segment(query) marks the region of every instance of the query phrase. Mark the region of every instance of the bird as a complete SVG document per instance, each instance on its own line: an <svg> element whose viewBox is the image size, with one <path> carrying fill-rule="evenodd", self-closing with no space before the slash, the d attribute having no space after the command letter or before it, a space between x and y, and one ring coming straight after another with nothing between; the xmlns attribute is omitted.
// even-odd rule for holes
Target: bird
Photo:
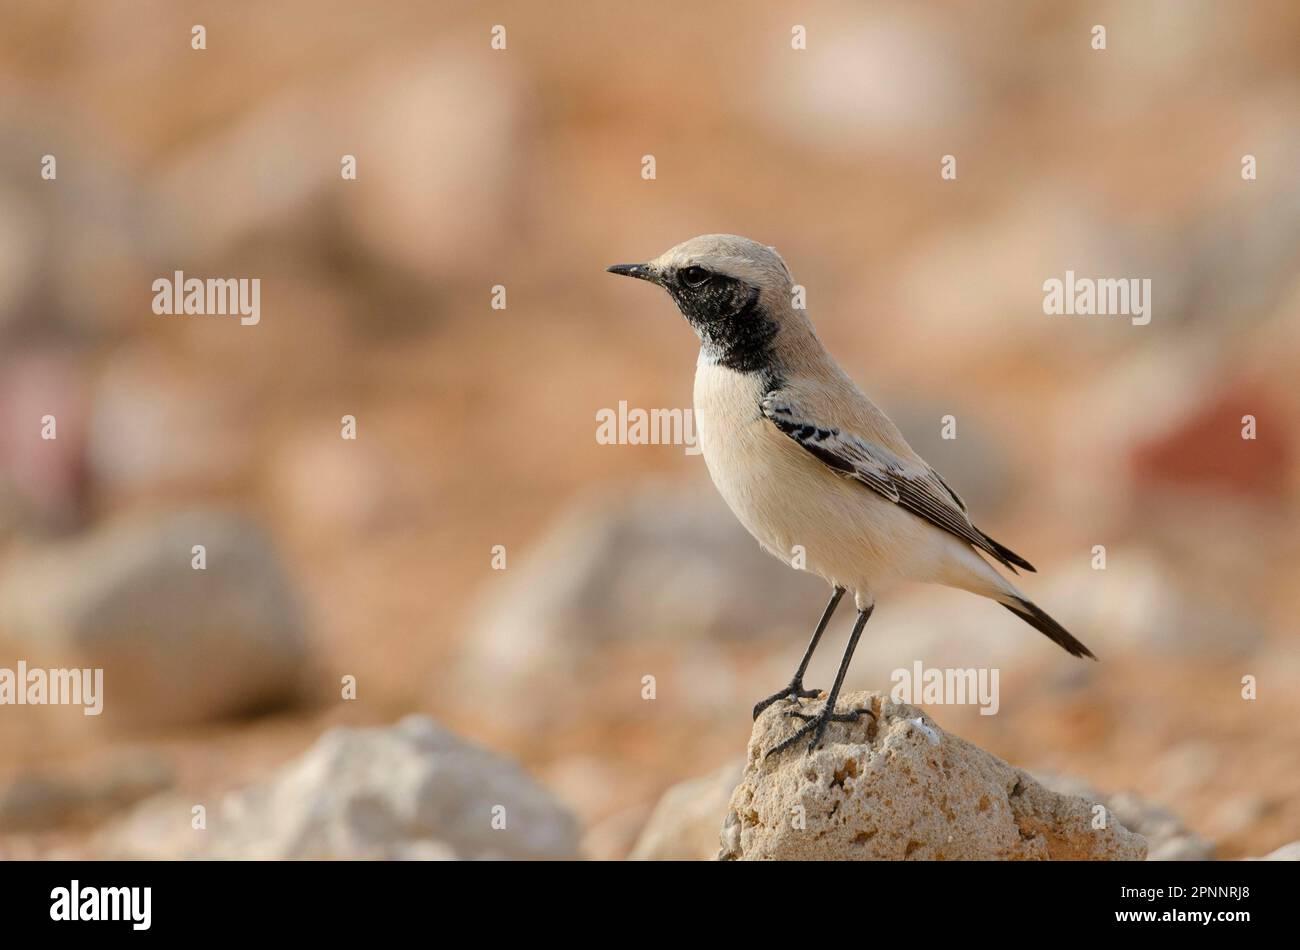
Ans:
<svg viewBox="0 0 1300 950"><path fill-rule="evenodd" d="M766 754L774 756L807 737L809 754L819 747L830 723L858 721L872 709L837 711L836 704L856 646L880 593L906 581L934 583L968 591L997 602L1074 656L1097 659L1087 647L1027 597L993 563L1013 573L1036 571L1032 564L976 527L961 496L910 447L892 420L863 393L823 346L803 306L796 307L796 286L788 266L774 248L738 235L709 234L694 237L643 263L610 265L607 272L650 282L666 291L700 340L693 394L697 441L715 487L739 521L765 550L789 565L819 575L831 586L831 595L789 685L754 705L755 720L771 704L787 699L786 712L804 723ZM851 592L857 614L831 690L818 712L805 712L802 700L820 697L822 690L804 688L803 678L815 650L845 592Z"/></svg>

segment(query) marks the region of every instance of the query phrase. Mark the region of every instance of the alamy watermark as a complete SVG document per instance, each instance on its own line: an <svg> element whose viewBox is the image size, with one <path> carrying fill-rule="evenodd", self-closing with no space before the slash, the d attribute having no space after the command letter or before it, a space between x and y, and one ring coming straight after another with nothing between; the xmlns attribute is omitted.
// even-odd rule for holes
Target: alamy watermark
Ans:
<svg viewBox="0 0 1300 950"><path fill-rule="evenodd" d="M0 668L0 705L81 705L85 716L98 716L103 710L103 669L28 668L26 661L19 660L16 669Z"/></svg>
<svg viewBox="0 0 1300 950"><path fill-rule="evenodd" d="M149 930L151 926L151 904L152 890L150 886L114 887L83 886L79 880L73 879L68 887L56 887L50 893L50 918L54 921L118 921L131 923L133 931Z"/></svg>
<svg viewBox="0 0 1300 950"><path fill-rule="evenodd" d="M239 315L241 325L252 326L260 323L260 278L186 278L182 271L176 270L171 279L159 278L153 281L152 288L155 293L152 305L153 313L159 315Z"/></svg>
<svg viewBox="0 0 1300 950"><path fill-rule="evenodd" d="M981 715L995 715L1000 708L999 689L999 669L980 668L976 669L926 668L918 659L911 668L898 668L891 675L892 688L889 696L894 702L912 705L979 705Z"/></svg>
<svg viewBox="0 0 1300 950"><path fill-rule="evenodd" d="M701 452L692 409L651 409L629 408L626 400L620 400L617 409L603 408L596 412L596 442L601 445L683 445L687 455L697 455Z"/></svg>
<svg viewBox="0 0 1300 950"><path fill-rule="evenodd" d="M1144 326L1150 323L1152 314L1151 278L1095 278L1076 277L1074 270L1066 270L1064 279L1050 278L1042 284L1044 293L1043 312L1048 315L1130 315L1132 325Z"/></svg>

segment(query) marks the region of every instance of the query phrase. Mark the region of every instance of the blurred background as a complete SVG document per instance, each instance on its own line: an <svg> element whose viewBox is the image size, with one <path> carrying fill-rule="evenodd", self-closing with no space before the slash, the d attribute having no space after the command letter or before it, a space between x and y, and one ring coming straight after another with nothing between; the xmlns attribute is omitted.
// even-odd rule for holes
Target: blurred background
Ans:
<svg viewBox="0 0 1300 950"><path fill-rule="evenodd" d="M538 795L558 843L516 856L626 857L665 788L742 762L753 703L787 681L826 596L823 583L764 556L717 499L701 458L675 445L598 445L600 409L690 407L696 340L663 293L603 273L702 232L736 232L776 246L807 291L808 309L829 349L965 499L982 527L1039 566L1022 587L1096 651L1102 663L1079 663L994 605L951 590L905 589L879 605L848 685L886 690L896 667L999 667L1001 711L930 707L940 724L1019 766L1153 802L1182 828L1192 855L1258 856L1300 837L1300 524L1300 389L1300 6L1278 2L690 4L6 2L0 52L0 665L104 667L104 714L65 707L0 706L0 856L193 856L192 805L232 826L253 807L272 827L287 795L247 796L318 754L339 770L364 753L322 734L426 715ZM261 321L153 315L151 282L173 274L261 279ZM1044 316L1043 281L1077 275L1152 279L1153 318ZM850 621L834 624L807 682L828 686ZM191 545L203 543L209 569L191 571ZM1258 180L1242 180L1242 156L1256 156ZM1242 700L1242 677L1258 677L1258 699ZM57 417L57 440L41 439L43 415ZM1092 49L1092 25L1106 26L1107 50ZM57 180L41 179L44 155L57 157ZM342 156L356 156L356 181L340 176Z"/></svg>

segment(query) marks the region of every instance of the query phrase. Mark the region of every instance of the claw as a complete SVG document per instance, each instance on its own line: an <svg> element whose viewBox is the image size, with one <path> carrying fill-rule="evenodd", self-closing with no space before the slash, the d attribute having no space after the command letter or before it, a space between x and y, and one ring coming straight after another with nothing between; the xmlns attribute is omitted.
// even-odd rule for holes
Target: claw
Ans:
<svg viewBox="0 0 1300 950"><path fill-rule="evenodd" d="M814 698L820 696L822 691L818 689L805 689L801 681L795 680L784 689L762 700L753 707L753 719L756 720L763 711L776 702L783 699L791 699Z"/></svg>
<svg viewBox="0 0 1300 950"><path fill-rule="evenodd" d="M877 716L871 708L858 708L845 713L833 713L827 716L823 713L813 714L805 713L797 709L786 710L785 715L800 719L806 722L824 718L829 722L856 722L864 715L870 715L874 720Z"/></svg>
<svg viewBox="0 0 1300 950"><path fill-rule="evenodd" d="M870 715L874 721L877 716L871 708L856 709L843 713L835 713L829 703L818 714L808 714L794 709L785 711L787 715L803 720L805 724L784 740L765 754L766 759L787 749L804 737L811 734L811 739L808 746L809 754L816 749L828 724L832 722L856 722L864 715Z"/></svg>

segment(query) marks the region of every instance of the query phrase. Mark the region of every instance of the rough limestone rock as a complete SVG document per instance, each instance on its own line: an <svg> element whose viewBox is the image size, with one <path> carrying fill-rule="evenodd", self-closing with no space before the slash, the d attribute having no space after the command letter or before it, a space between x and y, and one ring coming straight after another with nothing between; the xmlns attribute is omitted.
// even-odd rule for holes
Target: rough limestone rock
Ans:
<svg viewBox="0 0 1300 950"><path fill-rule="evenodd" d="M839 710L871 706L880 720L830 724L820 748L808 755L802 744L768 760L764 754L801 724L783 714L787 703L770 706L754 725L742 782L734 791L723 827L720 860L1144 860L1147 852L1146 840L1123 827L1110 811L1097 813L1092 802L1048 791L1029 774L940 729L929 716L913 706L893 703L879 693L853 693L840 697ZM802 703L806 710L820 709L820 699Z"/></svg>
<svg viewBox="0 0 1300 950"><path fill-rule="evenodd" d="M629 860L702 860L712 857L717 852L717 830L720 822L726 815L732 793L742 776L742 765L733 761L706 776L681 782L668 789L660 799L641 832L629 856Z"/></svg>
<svg viewBox="0 0 1300 950"><path fill-rule="evenodd" d="M189 724L291 703L309 654L303 608L272 544L256 524L239 515L218 510L196 509L163 514L128 515L82 536L20 552L6 562L0 577L0 641L31 666L103 668L103 710L95 725L117 726ZM205 547L206 569L194 569L195 545Z"/></svg>
<svg viewBox="0 0 1300 950"><path fill-rule="evenodd" d="M409 716L392 727L331 729L306 752L263 781L227 796L208 816L205 831L191 825L191 805L171 795L145 806L105 836L100 845L107 856L127 858L189 857L282 860L381 859L566 859L577 856L577 825L573 817L511 761L462 740L426 716Z"/></svg>

